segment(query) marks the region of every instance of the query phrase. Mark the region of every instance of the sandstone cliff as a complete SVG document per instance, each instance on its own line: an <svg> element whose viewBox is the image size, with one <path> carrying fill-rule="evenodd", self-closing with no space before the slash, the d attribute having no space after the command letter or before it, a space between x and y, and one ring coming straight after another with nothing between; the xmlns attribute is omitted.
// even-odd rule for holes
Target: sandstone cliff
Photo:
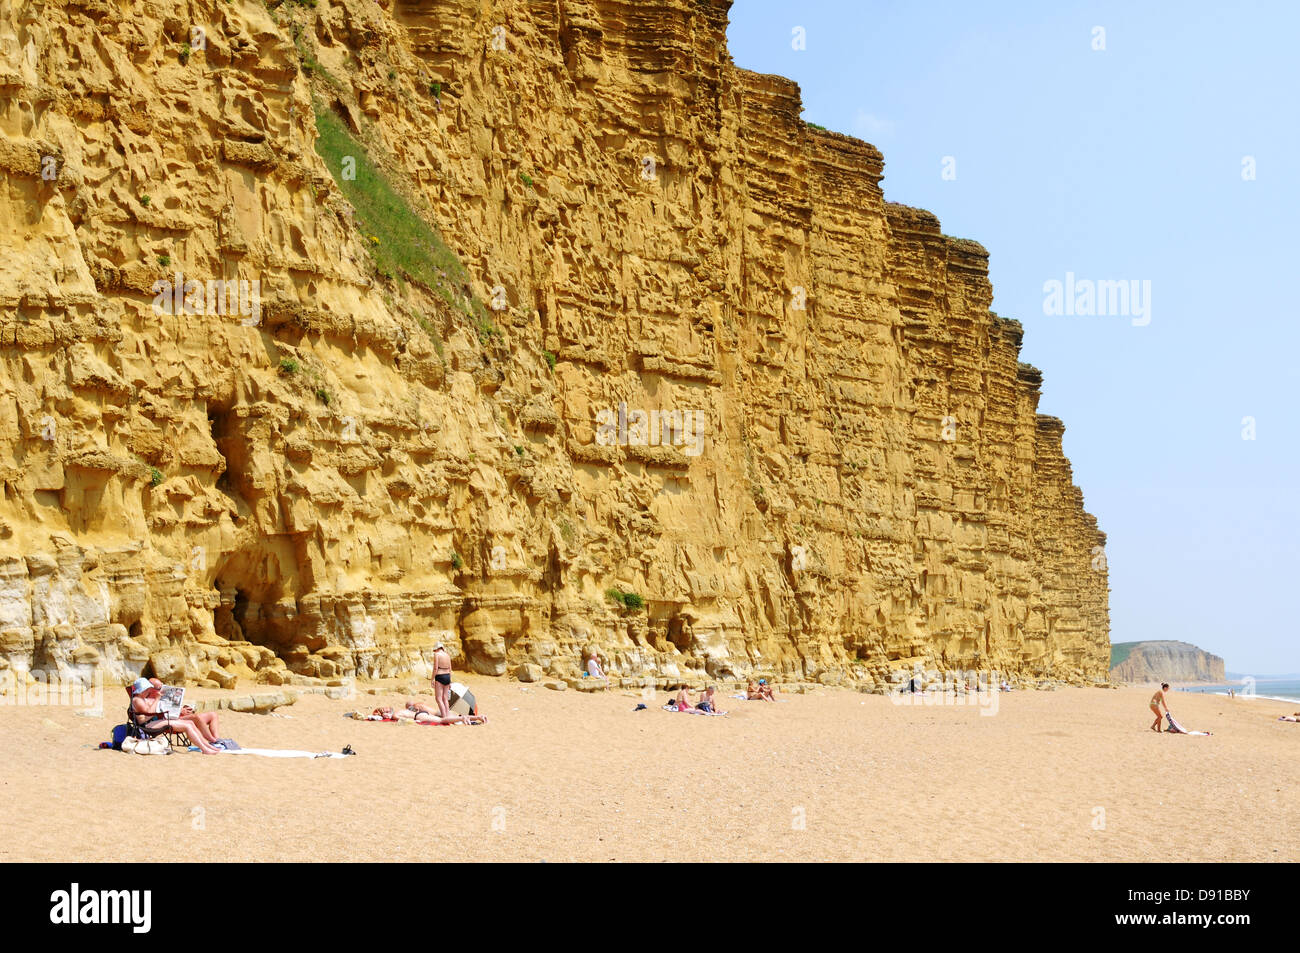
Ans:
<svg viewBox="0 0 1300 953"><path fill-rule="evenodd" d="M1107 678L1108 618L1104 542L1061 453L1062 422L1036 413L1042 375L1019 360L1021 324L992 313L985 249L944 235L934 215L884 200L882 155L864 142L806 126L794 82L736 68L725 50L726 0L498 2L411 0L289 2L0 0L0 482L0 664L18 671L97 666L122 679L147 667L170 679L294 679L423 671L437 638L479 672L575 672L583 646L600 646L615 673L720 676L761 671L795 678L879 680L914 664L1083 681Z"/></svg>
<svg viewBox="0 0 1300 953"><path fill-rule="evenodd" d="M1112 645L1112 657L1111 680L1118 683L1185 682L1225 682L1224 660L1188 643L1177 641L1149 641Z"/></svg>

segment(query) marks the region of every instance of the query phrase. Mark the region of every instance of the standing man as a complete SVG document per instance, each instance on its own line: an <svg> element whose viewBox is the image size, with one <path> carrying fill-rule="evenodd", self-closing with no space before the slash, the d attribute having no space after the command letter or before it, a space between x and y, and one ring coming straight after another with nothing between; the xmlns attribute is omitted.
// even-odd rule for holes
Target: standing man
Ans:
<svg viewBox="0 0 1300 953"><path fill-rule="evenodd" d="M449 701L451 678L451 660L444 643L440 642L435 646L433 686L440 717L445 719L450 716Z"/></svg>
<svg viewBox="0 0 1300 953"><path fill-rule="evenodd" d="M1161 689L1152 696L1150 703L1150 708L1155 714L1155 721L1151 727L1153 731L1160 732L1161 714L1161 707L1163 704L1165 712L1170 712L1167 702L1166 694L1170 687L1168 683L1161 683Z"/></svg>

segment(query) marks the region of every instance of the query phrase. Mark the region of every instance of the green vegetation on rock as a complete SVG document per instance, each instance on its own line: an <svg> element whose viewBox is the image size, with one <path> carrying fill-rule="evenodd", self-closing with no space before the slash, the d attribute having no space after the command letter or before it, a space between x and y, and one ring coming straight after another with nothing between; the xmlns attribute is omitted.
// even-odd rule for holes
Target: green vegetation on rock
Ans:
<svg viewBox="0 0 1300 953"><path fill-rule="evenodd" d="M318 135L315 147L341 191L354 210L355 226L365 238L364 244L379 274L410 280L430 290L472 320L483 344L501 333L492 321L484 304L468 293L469 279L465 268L437 231L413 208L412 204L376 164L337 113L315 101L315 118Z"/></svg>
<svg viewBox="0 0 1300 953"><path fill-rule="evenodd" d="M1124 662L1129 656L1134 647L1142 643L1139 642L1128 642L1126 643L1113 643L1111 646L1111 653L1110 668L1113 669Z"/></svg>

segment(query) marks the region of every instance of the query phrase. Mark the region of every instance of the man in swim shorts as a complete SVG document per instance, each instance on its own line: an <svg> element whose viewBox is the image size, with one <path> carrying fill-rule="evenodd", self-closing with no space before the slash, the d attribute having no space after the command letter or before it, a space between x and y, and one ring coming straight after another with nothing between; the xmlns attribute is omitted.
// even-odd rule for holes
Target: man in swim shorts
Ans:
<svg viewBox="0 0 1300 953"><path fill-rule="evenodd" d="M451 660L443 642L439 642L435 648L433 684L439 717L445 719L450 716L449 701L451 678Z"/></svg>
<svg viewBox="0 0 1300 953"><path fill-rule="evenodd" d="M1168 683L1162 683L1161 689L1152 696L1150 703L1150 707L1155 715L1155 721L1151 727L1153 731L1161 732L1161 705L1163 705L1165 712L1169 712L1169 708L1167 702L1166 694L1170 687Z"/></svg>

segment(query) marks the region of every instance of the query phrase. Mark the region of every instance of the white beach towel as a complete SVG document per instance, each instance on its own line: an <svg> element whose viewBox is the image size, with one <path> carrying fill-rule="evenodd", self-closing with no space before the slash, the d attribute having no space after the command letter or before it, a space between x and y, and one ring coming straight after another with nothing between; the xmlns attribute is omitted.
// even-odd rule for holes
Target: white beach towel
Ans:
<svg viewBox="0 0 1300 953"><path fill-rule="evenodd" d="M221 752L225 754L238 755L252 755L275 758L343 758L348 756L334 752L314 752L298 750L281 750L267 749L241 748L236 750Z"/></svg>
<svg viewBox="0 0 1300 953"><path fill-rule="evenodd" d="M1195 736L1209 736L1210 732L1198 731L1188 731L1178 722L1174 718L1171 713L1166 712L1166 716L1168 721L1168 732L1185 734Z"/></svg>

